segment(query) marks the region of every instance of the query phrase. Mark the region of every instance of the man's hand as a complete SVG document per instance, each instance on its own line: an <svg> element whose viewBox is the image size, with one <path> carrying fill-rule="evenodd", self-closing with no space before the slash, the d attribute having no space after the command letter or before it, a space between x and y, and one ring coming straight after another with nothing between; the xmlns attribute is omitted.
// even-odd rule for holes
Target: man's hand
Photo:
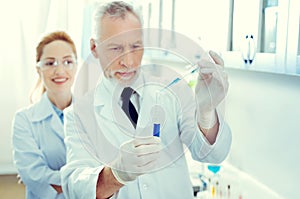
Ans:
<svg viewBox="0 0 300 199"><path fill-rule="evenodd" d="M159 153L161 149L161 142L160 138L153 136L149 136L151 137L137 138L133 139L122 144L120 148L119 156L115 162L112 165L111 169L113 174L118 181L123 184L126 184L127 182L135 180L138 176L150 172L155 168L157 161L159 157Z"/></svg>
<svg viewBox="0 0 300 199"><path fill-rule="evenodd" d="M209 53L213 60L214 61L202 60L197 64L200 66L200 70L197 84L195 90L197 103L198 113L198 124L203 128L208 129L212 127L216 124L217 120L215 109L225 97L228 91L229 84L228 81L228 77L224 70L224 63L221 57L211 50Z"/></svg>

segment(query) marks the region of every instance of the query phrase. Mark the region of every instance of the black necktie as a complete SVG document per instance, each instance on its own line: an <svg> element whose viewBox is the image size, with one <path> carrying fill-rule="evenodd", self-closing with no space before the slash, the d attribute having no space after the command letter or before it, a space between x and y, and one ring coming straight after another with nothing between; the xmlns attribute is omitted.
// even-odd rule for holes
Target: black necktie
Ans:
<svg viewBox="0 0 300 199"><path fill-rule="evenodd" d="M130 98L134 91L132 88L128 87L125 87L121 95L122 101L123 101L122 106L123 111L125 112L127 116L130 120L134 127L135 129L136 127L136 126L138 118L138 114L134 106L130 100Z"/></svg>

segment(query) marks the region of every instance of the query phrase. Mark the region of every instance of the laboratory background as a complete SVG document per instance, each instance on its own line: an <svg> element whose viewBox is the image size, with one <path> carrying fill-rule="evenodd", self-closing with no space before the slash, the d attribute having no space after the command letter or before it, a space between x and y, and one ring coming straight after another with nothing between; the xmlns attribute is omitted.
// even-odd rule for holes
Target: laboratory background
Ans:
<svg viewBox="0 0 300 199"><path fill-rule="evenodd" d="M228 74L230 86L225 102L225 119L231 128L233 137L231 150L225 161L219 165L202 164L193 162L189 154L186 154L190 169L190 174L193 185L195 198L252 199L293 199L300 198L300 125L300 0L294 0L147 0L139 1L131 1L142 8L145 28L159 28L176 32L184 35L200 45L206 50L212 49L221 55L225 62L225 69ZM0 82L1 93L0 105L0 198L25 198L24 185L17 183L17 172L13 164L12 153L11 128L13 116L17 110L29 104L29 93L37 78L35 71L35 46L42 33L58 30L64 30L70 34L77 46L80 66L77 78L76 94L80 95L93 88L98 76L101 72L89 50L89 39L91 35L91 17L95 4L100 0L12 0L8 1L0 0L0 13L1 28L0 37ZM153 73L159 75L161 71L156 71L155 64L159 63L172 68L182 74L186 72L186 63L179 57L171 53L174 38L170 37L170 47L153 53L145 51L145 61L153 65ZM191 75L186 80L192 83L196 79ZM164 45L158 38L157 45ZM195 52L195 57L200 56Z"/></svg>

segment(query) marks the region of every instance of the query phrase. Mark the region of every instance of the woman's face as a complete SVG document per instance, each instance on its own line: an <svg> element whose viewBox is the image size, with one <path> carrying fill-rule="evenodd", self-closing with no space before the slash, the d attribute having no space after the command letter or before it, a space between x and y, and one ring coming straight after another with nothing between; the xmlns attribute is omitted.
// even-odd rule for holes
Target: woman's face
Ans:
<svg viewBox="0 0 300 199"><path fill-rule="evenodd" d="M74 81L75 76L77 67L76 59L71 47L66 41L56 40L44 46L43 53L37 66L37 70L42 81L49 95L50 94L54 94L71 93L71 87Z"/></svg>

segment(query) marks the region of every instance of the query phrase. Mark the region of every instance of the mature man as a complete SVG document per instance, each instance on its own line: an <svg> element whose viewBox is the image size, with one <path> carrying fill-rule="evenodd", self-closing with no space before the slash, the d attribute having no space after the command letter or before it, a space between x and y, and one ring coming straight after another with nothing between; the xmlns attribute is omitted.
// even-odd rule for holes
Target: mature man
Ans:
<svg viewBox="0 0 300 199"><path fill-rule="evenodd" d="M140 16L130 5L123 2L112 2L97 8L95 15L95 36L90 42L92 54L98 59L103 70L103 76L98 83L95 90L84 98L77 100L73 107L66 112L65 139L67 150L67 165L62 169L63 189L68 198L119 198L123 199L152 198L163 198L182 199L193 198L193 191L184 154L184 145L188 148L195 160L203 162L219 163L225 159L230 148L231 140L231 133L229 128L217 111L217 107L224 98L228 89L227 76L223 70L223 60L214 53L209 53L214 61L199 61L200 70L195 95L184 81L180 82L169 89L163 89L172 76L166 76L163 80L155 78L142 69L141 65L144 49L142 25ZM161 125L160 137L152 136L153 123L157 122Z"/></svg>

